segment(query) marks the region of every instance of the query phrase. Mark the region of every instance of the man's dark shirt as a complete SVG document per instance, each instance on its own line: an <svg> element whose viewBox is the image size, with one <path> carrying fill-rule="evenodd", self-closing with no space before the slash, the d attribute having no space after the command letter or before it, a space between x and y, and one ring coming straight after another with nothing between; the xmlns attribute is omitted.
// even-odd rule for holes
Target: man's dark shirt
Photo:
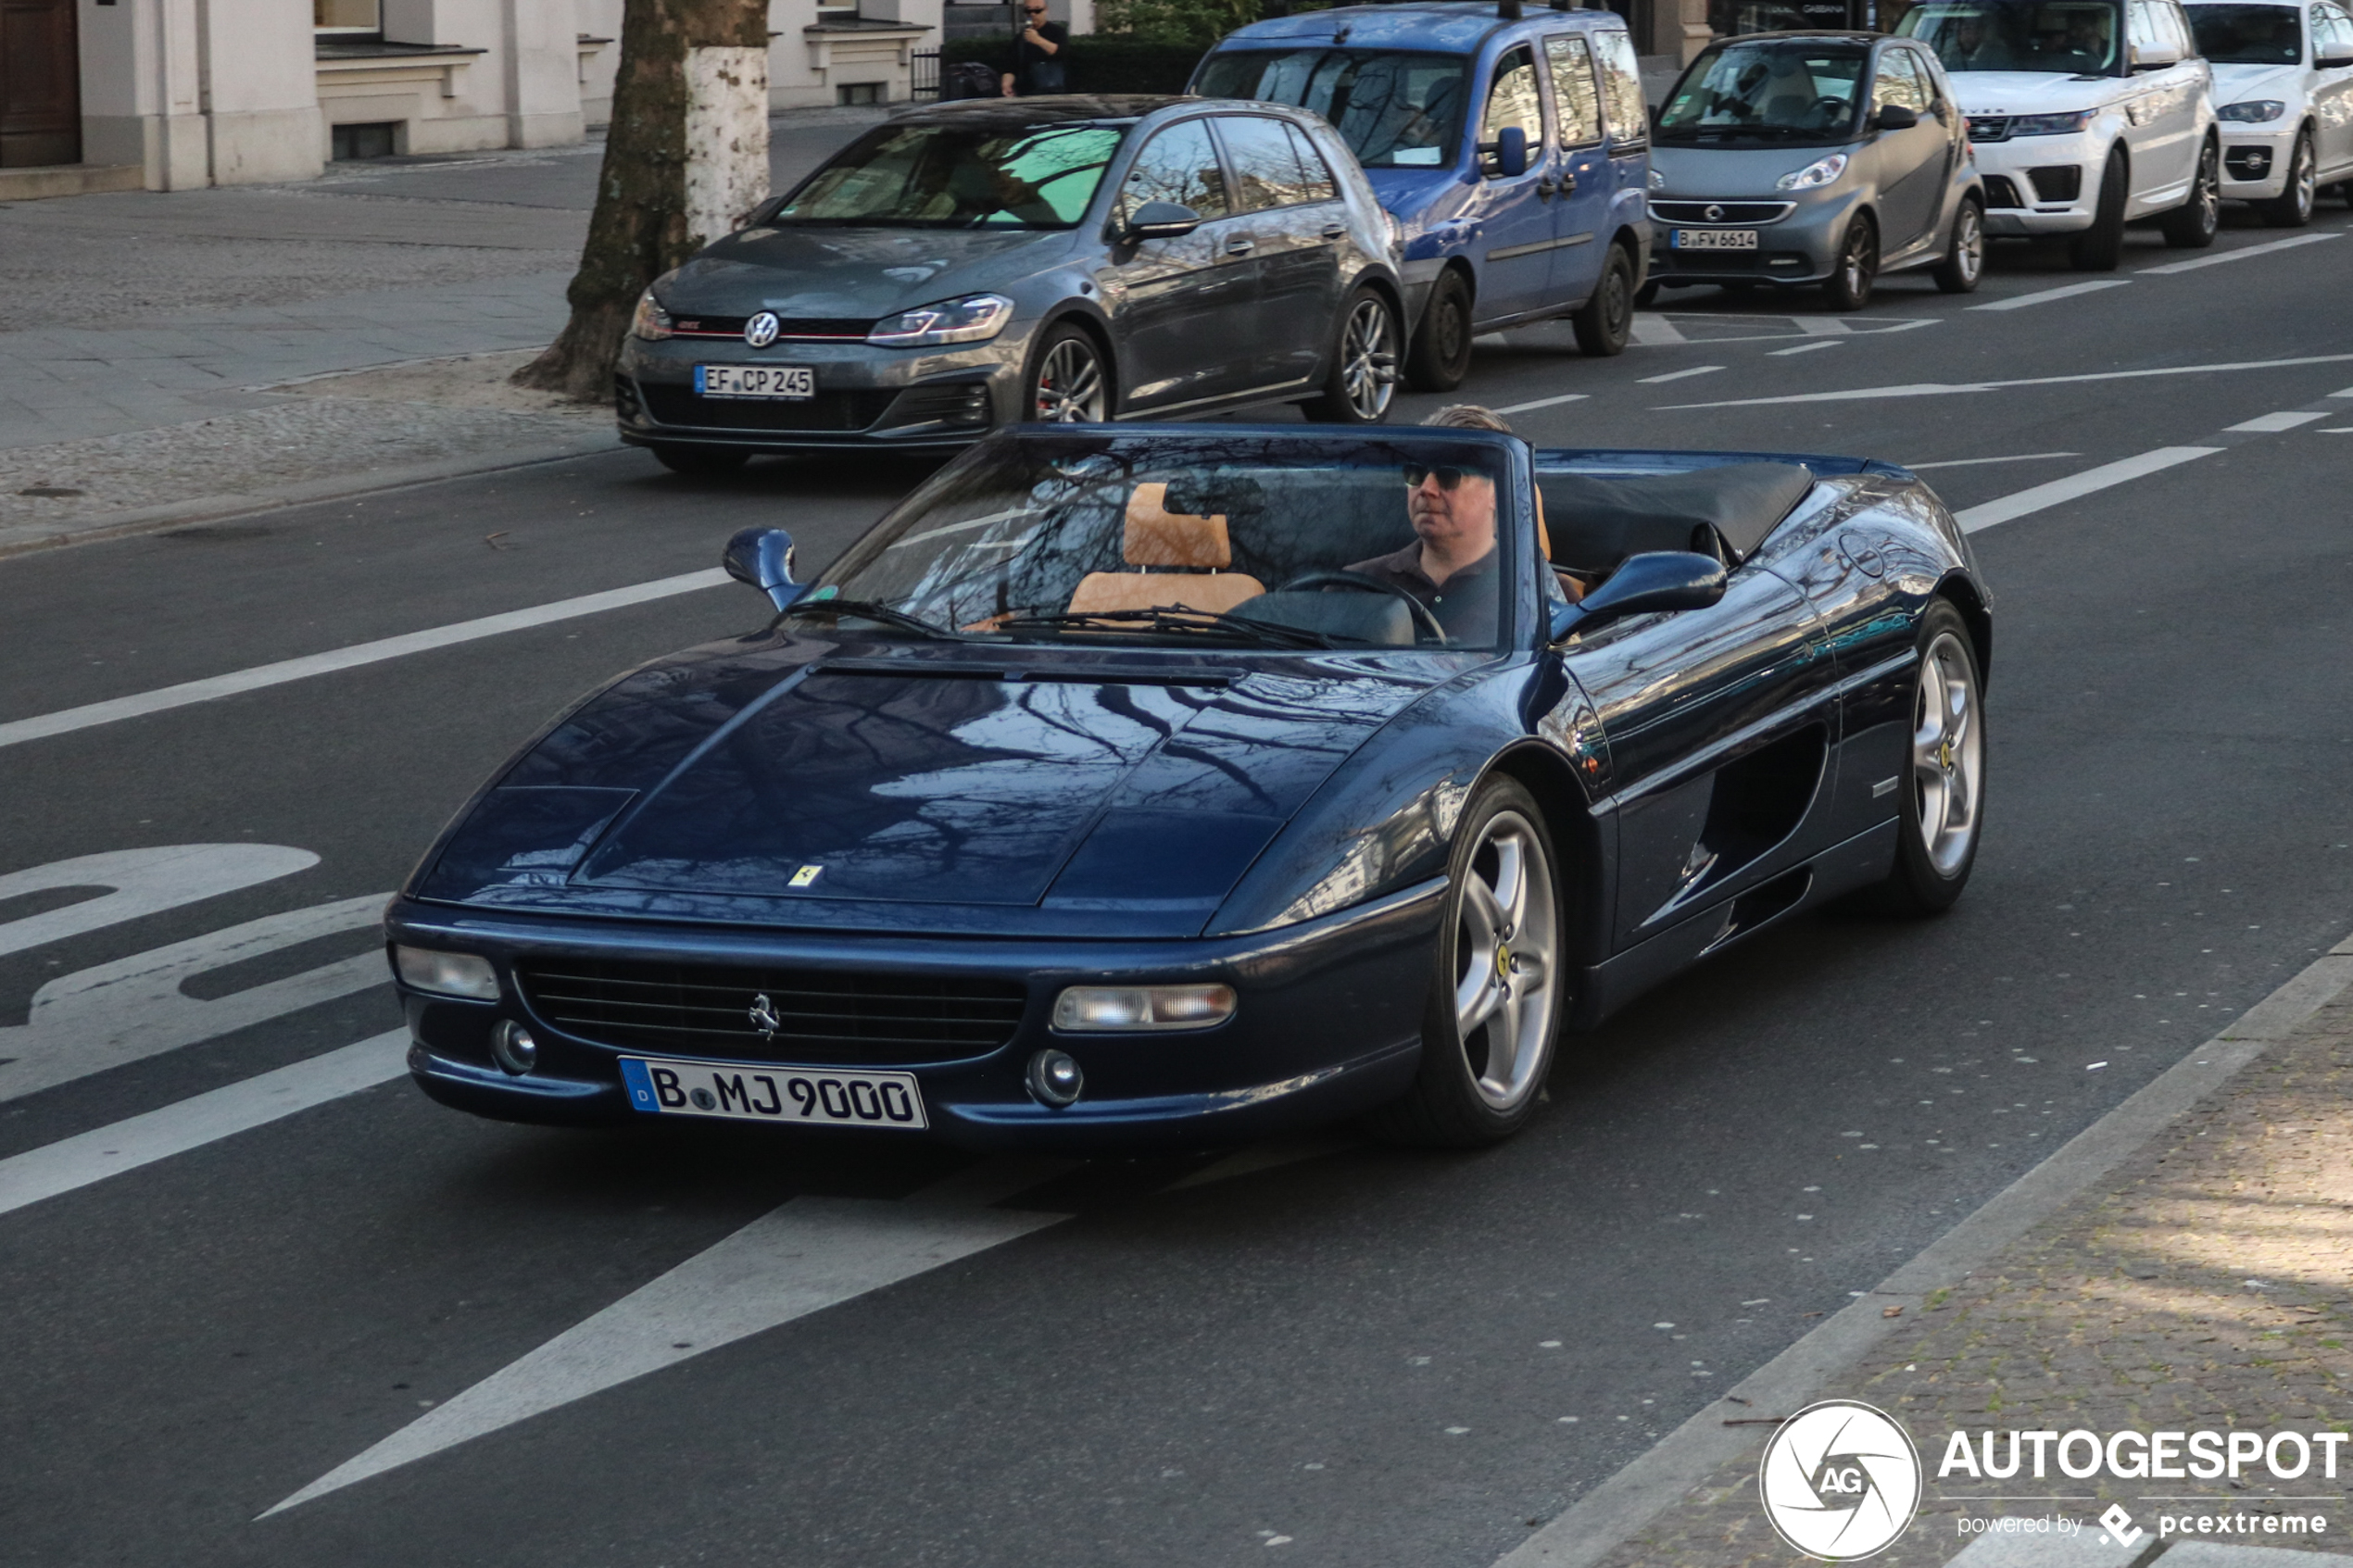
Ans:
<svg viewBox="0 0 2353 1568"><path fill-rule="evenodd" d="M1442 588L1423 572L1420 563L1422 546L1418 540L1395 552L1348 566L1347 572L1371 578L1400 587L1430 610L1453 641L1474 646L1491 645L1496 637L1500 596L1497 580L1498 556L1492 547L1476 562L1450 575Z"/></svg>
<svg viewBox="0 0 2353 1568"><path fill-rule="evenodd" d="M1047 62L1064 67L1065 80L1068 34L1067 28L1060 23L1048 20L1036 24L1034 29L1041 38L1056 46L1056 52L1051 54L1029 43L1026 37L1015 36L1013 72L1016 95L1026 95L1045 91L1033 83L1032 68Z"/></svg>

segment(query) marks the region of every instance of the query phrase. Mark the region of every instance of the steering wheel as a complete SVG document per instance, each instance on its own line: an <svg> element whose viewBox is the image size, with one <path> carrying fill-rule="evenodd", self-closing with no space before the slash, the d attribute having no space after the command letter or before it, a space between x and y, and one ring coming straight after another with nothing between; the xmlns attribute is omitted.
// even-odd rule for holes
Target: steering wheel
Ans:
<svg viewBox="0 0 2353 1568"><path fill-rule="evenodd" d="M1416 624L1417 633L1427 631L1435 641L1445 643L1449 635L1428 608L1404 589L1395 584L1341 571L1322 570L1304 572L1278 585L1277 592L1301 591L1312 587L1340 587L1386 594L1403 601Z"/></svg>

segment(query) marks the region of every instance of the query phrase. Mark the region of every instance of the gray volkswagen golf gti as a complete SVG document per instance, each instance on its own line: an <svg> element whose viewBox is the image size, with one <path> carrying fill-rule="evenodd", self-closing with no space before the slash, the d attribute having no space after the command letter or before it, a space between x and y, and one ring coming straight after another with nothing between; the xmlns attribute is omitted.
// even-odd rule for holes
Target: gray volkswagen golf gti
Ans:
<svg viewBox="0 0 2353 1568"><path fill-rule="evenodd" d="M876 128L645 293L616 370L620 434L681 471L730 468L756 451L964 445L1000 423L1190 416L1262 402L1302 402L1312 418L1355 424L1384 420L1393 395L1402 318L1394 229L1340 137L1314 113L1285 107L1180 98L1071 96L960 103L904 113Z"/></svg>
<svg viewBox="0 0 2353 1568"><path fill-rule="evenodd" d="M1651 276L1655 285L1820 284L1836 310L1859 309L1882 273L1926 266L1946 292L1972 292L1981 278L1984 243L1984 198L1963 119L1936 56L1911 43L1856 32L1759 33L1719 41L1693 60L1657 114L1652 146L1649 213L1656 235Z"/></svg>

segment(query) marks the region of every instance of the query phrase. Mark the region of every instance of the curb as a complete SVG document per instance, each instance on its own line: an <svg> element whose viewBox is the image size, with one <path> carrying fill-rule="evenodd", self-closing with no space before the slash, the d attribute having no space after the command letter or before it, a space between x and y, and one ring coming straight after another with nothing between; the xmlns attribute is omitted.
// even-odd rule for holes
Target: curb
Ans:
<svg viewBox="0 0 2353 1568"><path fill-rule="evenodd" d="M131 537L191 523L208 521L522 468L531 467L627 449L615 436L601 433L521 455L487 454L401 466L243 494L232 494L100 514L81 522L54 527L38 523L0 530L0 560L56 548Z"/></svg>
<svg viewBox="0 0 2353 1568"><path fill-rule="evenodd" d="M1757 1411L1795 1411L1813 1400L1824 1381L1855 1363L1901 1324L1881 1315L1890 1299L1916 1309L1929 1292L1987 1263L2004 1248L2063 1208L2353 985L2353 935L2348 935L2209 1040L2194 1049L1949 1230L1868 1293L1834 1314L1729 1391ZM1741 1458L1763 1434L1727 1426L1713 1402L1495 1562L1494 1568L1592 1568L1725 1464Z"/></svg>

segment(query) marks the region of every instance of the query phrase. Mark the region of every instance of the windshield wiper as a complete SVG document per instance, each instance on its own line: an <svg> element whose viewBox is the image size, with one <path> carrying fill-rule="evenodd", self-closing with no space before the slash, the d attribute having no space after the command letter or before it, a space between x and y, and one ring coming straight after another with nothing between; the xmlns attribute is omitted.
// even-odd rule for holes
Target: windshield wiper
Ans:
<svg viewBox="0 0 2353 1568"><path fill-rule="evenodd" d="M1275 647L1331 649L1336 645L1324 633L1212 611L1155 608L1149 610L1046 614L1009 618L993 628L1004 632L1079 630L1084 631L1221 633Z"/></svg>
<svg viewBox="0 0 2353 1568"><path fill-rule="evenodd" d="M954 632L888 606L862 599L832 597L824 599L797 601L779 613L778 620L799 615L827 611L846 613L938 639L961 640Z"/></svg>

